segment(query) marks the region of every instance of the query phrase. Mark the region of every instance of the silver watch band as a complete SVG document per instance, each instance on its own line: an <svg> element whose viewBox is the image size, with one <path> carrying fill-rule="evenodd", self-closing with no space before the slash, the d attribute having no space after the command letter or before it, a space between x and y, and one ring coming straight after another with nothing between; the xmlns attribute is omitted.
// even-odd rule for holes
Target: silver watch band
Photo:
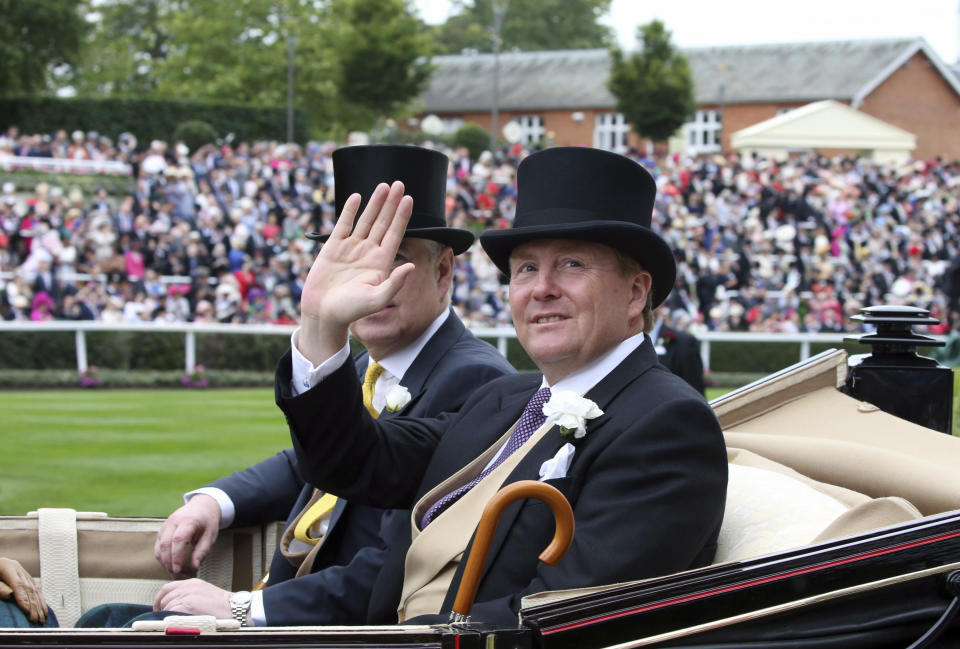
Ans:
<svg viewBox="0 0 960 649"><path fill-rule="evenodd" d="M233 619L237 620L241 626L246 626L249 611L251 602L251 595L249 591L241 591L233 594L230 598L230 608Z"/></svg>

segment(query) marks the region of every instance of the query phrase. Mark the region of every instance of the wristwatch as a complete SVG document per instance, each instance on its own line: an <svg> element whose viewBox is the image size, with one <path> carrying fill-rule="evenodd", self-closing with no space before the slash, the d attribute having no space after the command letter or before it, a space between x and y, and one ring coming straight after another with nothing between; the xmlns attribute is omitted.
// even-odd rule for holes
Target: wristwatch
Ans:
<svg viewBox="0 0 960 649"><path fill-rule="evenodd" d="M237 620L241 626L246 626L252 596L250 591L239 591L231 594L229 600L229 605L233 619Z"/></svg>

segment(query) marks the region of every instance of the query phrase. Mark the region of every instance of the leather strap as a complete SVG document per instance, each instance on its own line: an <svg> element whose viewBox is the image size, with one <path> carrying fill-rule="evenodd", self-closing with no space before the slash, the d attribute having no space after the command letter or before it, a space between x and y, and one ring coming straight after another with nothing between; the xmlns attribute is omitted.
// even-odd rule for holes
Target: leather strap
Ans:
<svg viewBox="0 0 960 649"><path fill-rule="evenodd" d="M61 627L73 627L80 617L82 608L80 583L79 579L76 516L76 510L69 509L39 508L38 513L38 537L41 573L41 585L44 598L57 617Z"/></svg>

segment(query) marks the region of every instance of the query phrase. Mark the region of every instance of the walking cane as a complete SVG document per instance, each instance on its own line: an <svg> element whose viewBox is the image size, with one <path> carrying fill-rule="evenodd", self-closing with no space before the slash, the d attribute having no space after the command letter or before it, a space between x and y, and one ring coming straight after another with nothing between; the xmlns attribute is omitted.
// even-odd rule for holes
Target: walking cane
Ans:
<svg viewBox="0 0 960 649"><path fill-rule="evenodd" d="M479 582L500 517L504 509L516 500L524 498L534 498L544 501L550 508L555 518L555 533L553 539L540 555L538 559L550 565L556 564L566 552L572 542L574 531L574 517L571 506L561 492L546 483L530 480L525 480L510 484L497 492L484 508L450 616L450 623L467 622L477 593Z"/></svg>

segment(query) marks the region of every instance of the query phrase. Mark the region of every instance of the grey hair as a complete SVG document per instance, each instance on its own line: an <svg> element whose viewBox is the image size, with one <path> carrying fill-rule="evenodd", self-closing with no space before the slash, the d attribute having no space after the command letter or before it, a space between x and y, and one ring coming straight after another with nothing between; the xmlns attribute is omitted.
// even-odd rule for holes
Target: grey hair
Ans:
<svg viewBox="0 0 960 649"><path fill-rule="evenodd" d="M420 239L425 245L430 262L433 264L446 249L452 249L451 247L440 242L428 239ZM452 304L452 298L455 282L455 278L452 277L446 296L446 309Z"/></svg>
<svg viewBox="0 0 960 649"><path fill-rule="evenodd" d="M620 271L623 277L627 277L646 270L638 260L621 250L614 248ZM654 323L653 310L653 291L649 290L645 304L642 312L644 333L648 334L652 331Z"/></svg>

